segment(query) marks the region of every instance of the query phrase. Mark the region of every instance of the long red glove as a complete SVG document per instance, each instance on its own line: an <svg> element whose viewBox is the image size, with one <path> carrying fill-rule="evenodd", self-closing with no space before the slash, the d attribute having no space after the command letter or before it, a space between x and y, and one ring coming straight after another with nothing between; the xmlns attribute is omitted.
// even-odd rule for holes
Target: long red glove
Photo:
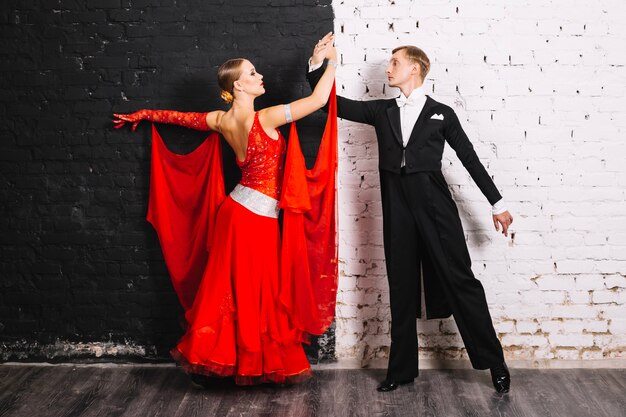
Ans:
<svg viewBox="0 0 626 417"><path fill-rule="evenodd" d="M131 131L135 131L137 126L140 121L145 120L160 123L181 125L182 126L191 128L196 130L207 131L211 130L206 122L207 113L187 112L181 112L169 110L151 110L143 109L130 114L113 114L119 120L112 120L116 124L114 128L121 128L126 122L133 123Z"/></svg>

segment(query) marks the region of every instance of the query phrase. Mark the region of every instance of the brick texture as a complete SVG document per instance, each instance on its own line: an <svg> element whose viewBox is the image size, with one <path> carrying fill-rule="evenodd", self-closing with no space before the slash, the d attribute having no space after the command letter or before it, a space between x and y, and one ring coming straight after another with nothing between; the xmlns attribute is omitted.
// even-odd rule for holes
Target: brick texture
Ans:
<svg viewBox="0 0 626 417"><path fill-rule="evenodd" d="M430 56L432 67L425 83L430 96L453 107L482 160L502 192L515 219L509 239L494 232L489 205L449 147L444 154L444 172L460 211L476 275L484 284L494 323L509 360L536 361L626 358L625 304L626 270L626 173L624 132L626 128L626 58L622 51L626 39L624 2L612 1L597 4L583 1L471 1L345 0L333 2L337 40L342 62L338 75L340 93L354 99L393 97L400 93L386 85L385 68L393 48L403 44L416 44ZM388 356L389 320L388 290L382 244L382 228L375 135L372 128L345 121L340 121L340 260L341 276L337 317L337 351L340 358L358 359L363 363ZM464 348L453 320L418 321L421 358L467 359Z"/></svg>

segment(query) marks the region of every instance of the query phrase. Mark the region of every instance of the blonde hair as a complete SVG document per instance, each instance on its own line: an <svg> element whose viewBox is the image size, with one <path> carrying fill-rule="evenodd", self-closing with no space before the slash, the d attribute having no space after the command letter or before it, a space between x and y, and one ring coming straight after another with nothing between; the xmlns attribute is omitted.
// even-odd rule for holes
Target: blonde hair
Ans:
<svg viewBox="0 0 626 417"><path fill-rule="evenodd" d="M228 104L232 103L233 99L234 101L234 97L230 92L223 90L221 90L220 94L220 98Z"/></svg>
<svg viewBox="0 0 626 417"><path fill-rule="evenodd" d="M233 92L234 88L234 82L240 78L242 70L241 69L241 65L244 60L243 58L229 59L220 66L217 73L218 83L221 89L220 96L226 103L230 104L234 100L234 96Z"/></svg>
<svg viewBox="0 0 626 417"><path fill-rule="evenodd" d="M409 61L413 63L417 63L420 67L420 75L423 82L430 69L430 61L428 57L424 51L419 48L415 46L409 45L400 46L392 50L392 54L396 53L397 51L404 50L406 56Z"/></svg>

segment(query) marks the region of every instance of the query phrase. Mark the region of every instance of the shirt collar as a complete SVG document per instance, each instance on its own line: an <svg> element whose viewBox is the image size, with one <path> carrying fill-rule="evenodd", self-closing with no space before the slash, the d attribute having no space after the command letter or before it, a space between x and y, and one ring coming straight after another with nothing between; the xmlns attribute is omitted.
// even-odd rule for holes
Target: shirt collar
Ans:
<svg viewBox="0 0 626 417"><path fill-rule="evenodd" d="M416 88L412 91L408 97L405 97L403 93L396 99L397 104L400 108L405 105L416 105L419 101L421 99L425 96L425 90L423 85Z"/></svg>

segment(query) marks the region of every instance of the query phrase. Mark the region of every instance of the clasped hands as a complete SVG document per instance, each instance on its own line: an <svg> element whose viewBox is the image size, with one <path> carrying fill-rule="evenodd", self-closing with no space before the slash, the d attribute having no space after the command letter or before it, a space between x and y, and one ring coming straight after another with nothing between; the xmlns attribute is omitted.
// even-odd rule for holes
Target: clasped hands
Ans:
<svg viewBox="0 0 626 417"><path fill-rule="evenodd" d="M323 38L318 41L313 50L311 58L311 64L316 65L322 63L325 59L332 60L336 61L337 57L337 53L334 44L335 37L333 33L329 31Z"/></svg>

